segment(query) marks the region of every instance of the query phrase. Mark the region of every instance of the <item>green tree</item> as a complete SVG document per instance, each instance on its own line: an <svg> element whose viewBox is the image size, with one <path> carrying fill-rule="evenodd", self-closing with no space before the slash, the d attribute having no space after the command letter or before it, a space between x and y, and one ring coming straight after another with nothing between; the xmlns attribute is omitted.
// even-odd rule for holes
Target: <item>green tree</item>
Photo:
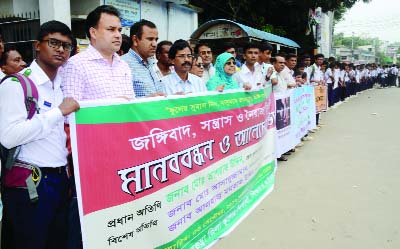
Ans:
<svg viewBox="0 0 400 249"><path fill-rule="evenodd" d="M269 31L278 35L283 35L299 43L302 48L309 49L315 47L315 42L312 35L305 35L308 22L308 14L310 8L321 7L324 12L329 11L338 11L337 19L341 18L345 10L352 7L358 1L368 2L371 0L305 0L301 1L293 0L270 0L266 1L252 0L241 0L237 1L229 0L189 0L190 4L200 7L204 10L199 16L199 23L201 24L210 20L221 18L233 20L257 29Z"/></svg>

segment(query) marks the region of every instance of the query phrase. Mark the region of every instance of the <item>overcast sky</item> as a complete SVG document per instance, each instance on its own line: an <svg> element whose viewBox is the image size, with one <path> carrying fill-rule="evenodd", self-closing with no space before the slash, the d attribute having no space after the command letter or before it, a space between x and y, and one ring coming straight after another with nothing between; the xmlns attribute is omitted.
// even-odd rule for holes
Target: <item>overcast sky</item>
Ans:
<svg viewBox="0 0 400 249"><path fill-rule="evenodd" d="M351 36L353 31L356 36L378 37L380 40L392 42L400 42L400 0L373 0L369 3L357 2L353 7L346 12L342 21L336 24L335 29L335 33L343 32L347 36Z"/></svg>

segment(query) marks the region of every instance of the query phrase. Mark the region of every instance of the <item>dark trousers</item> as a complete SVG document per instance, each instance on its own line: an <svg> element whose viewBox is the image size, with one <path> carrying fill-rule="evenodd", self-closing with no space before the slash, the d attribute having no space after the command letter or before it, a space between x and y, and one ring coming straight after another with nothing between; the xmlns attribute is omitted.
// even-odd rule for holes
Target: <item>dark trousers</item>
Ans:
<svg viewBox="0 0 400 249"><path fill-rule="evenodd" d="M333 95L332 93L333 97L333 102L334 100L333 104L337 104L335 103L339 102L340 98L340 93L341 89L342 88L338 87L334 89L333 90Z"/></svg>
<svg viewBox="0 0 400 249"><path fill-rule="evenodd" d="M65 249L67 240L67 226L68 184L68 178L64 169L61 173L43 173L41 181L37 188L39 199L36 203L32 203L29 197L27 189L13 188L4 188L2 194L3 203L4 207L3 212L3 223L2 248L13 249Z"/></svg>
<svg viewBox="0 0 400 249"><path fill-rule="evenodd" d="M328 82L327 86L328 90L328 107L330 107L334 105L333 92L333 84L329 84Z"/></svg>
<svg viewBox="0 0 400 249"><path fill-rule="evenodd" d="M75 182L74 176L70 178L71 182L72 198L69 205L68 216L68 240L67 249L80 249L83 247L82 242L81 228L78 207L76 191Z"/></svg>

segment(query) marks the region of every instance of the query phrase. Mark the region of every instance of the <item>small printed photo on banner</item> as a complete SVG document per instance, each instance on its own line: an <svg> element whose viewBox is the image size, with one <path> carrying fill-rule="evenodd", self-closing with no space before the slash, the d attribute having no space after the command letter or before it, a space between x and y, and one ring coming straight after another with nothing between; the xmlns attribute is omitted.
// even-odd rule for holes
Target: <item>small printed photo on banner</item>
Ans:
<svg viewBox="0 0 400 249"><path fill-rule="evenodd" d="M290 97L285 98L276 100L276 126L277 130L280 130L290 125L291 120L290 119Z"/></svg>

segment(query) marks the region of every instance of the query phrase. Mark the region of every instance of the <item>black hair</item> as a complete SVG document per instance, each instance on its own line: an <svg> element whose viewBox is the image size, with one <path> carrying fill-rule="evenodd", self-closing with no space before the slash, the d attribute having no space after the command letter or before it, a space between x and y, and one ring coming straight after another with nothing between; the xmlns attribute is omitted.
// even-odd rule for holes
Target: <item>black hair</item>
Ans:
<svg viewBox="0 0 400 249"><path fill-rule="evenodd" d="M300 68L305 68L306 67L304 63L302 62L298 62L300 63L297 63L296 67L297 69Z"/></svg>
<svg viewBox="0 0 400 249"><path fill-rule="evenodd" d="M281 57L285 58L286 54L285 54L281 52L275 55L275 56L271 58L270 62L273 63L275 63L277 61L276 58L277 57Z"/></svg>
<svg viewBox="0 0 400 249"><path fill-rule="evenodd" d="M70 52L70 57L71 57L77 53L77 49L78 45L77 39L74 37L73 36L72 43L72 50Z"/></svg>
<svg viewBox="0 0 400 249"><path fill-rule="evenodd" d="M128 36L124 34L122 34L122 41L120 50L122 50L124 55L125 54L128 53L128 52L132 45L132 41L129 36Z"/></svg>
<svg viewBox="0 0 400 249"><path fill-rule="evenodd" d="M300 60L304 61L304 60L309 58L310 60L311 58L312 57L308 54L304 54L301 58L303 58Z"/></svg>
<svg viewBox="0 0 400 249"><path fill-rule="evenodd" d="M0 58L0 66L1 66L5 65L8 58L9 52L12 51L18 51L15 45L11 44L8 44L4 46L4 51L1 57Z"/></svg>
<svg viewBox="0 0 400 249"><path fill-rule="evenodd" d="M71 41L72 42L74 38L70 29L67 25L61 22L55 20L51 20L53 21L50 21L43 23L40 27L37 38L38 41L42 41L44 37L48 35L49 34L56 33L60 33L63 35L68 37Z"/></svg>
<svg viewBox="0 0 400 249"><path fill-rule="evenodd" d="M227 42L223 44L223 51L225 51L231 48L235 48L236 50L236 47L234 43L232 42Z"/></svg>
<svg viewBox="0 0 400 249"><path fill-rule="evenodd" d="M297 60L297 55L293 53L288 53L287 55L286 53L285 59L288 60L291 58L295 57Z"/></svg>
<svg viewBox="0 0 400 249"><path fill-rule="evenodd" d="M170 48L168 55L169 59L174 59L178 50L182 50L186 48L187 46L190 50L192 54L192 50L188 42L182 39L179 39L174 42Z"/></svg>
<svg viewBox="0 0 400 249"><path fill-rule="evenodd" d="M113 15L119 18L120 18L120 14L118 10L114 7L110 5L102 5L100 6L99 6L89 13L86 19L85 24L85 30L86 34L89 39L91 38L90 33L90 28L97 28L99 20L100 20L101 16L102 13L106 13L110 15Z"/></svg>
<svg viewBox="0 0 400 249"><path fill-rule="evenodd" d="M245 54L247 50L254 48L259 49L259 48L258 44L252 42L248 42L243 46L243 50Z"/></svg>
<svg viewBox="0 0 400 249"><path fill-rule="evenodd" d="M204 46L208 47L212 50L211 46L209 44L205 43L199 43L195 46L194 51L194 53L197 54L199 54L199 48L203 46Z"/></svg>
<svg viewBox="0 0 400 249"><path fill-rule="evenodd" d="M299 71L301 70L296 69L295 72L295 77L298 76L302 76L302 75L304 72Z"/></svg>
<svg viewBox="0 0 400 249"><path fill-rule="evenodd" d="M271 44L267 42L262 42L259 46L260 51L263 52L268 50L272 52L273 50L273 48Z"/></svg>
<svg viewBox="0 0 400 249"><path fill-rule="evenodd" d="M131 39L134 35L139 39L141 39L143 32L143 26L146 26L155 30L156 26L153 22L143 19L133 24L130 29L130 35Z"/></svg>
<svg viewBox="0 0 400 249"><path fill-rule="evenodd" d="M315 60L319 58L324 58L324 55L322 54L316 54L314 57Z"/></svg>
<svg viewBox="0 0 400 249"><path fill-rule="evenodd" d="M173 44L171 41L165 40L160 42L157 44L156 52L154 53L157 55L162 52L161 51L162 46L167 45L172 46Z"/></svg>

